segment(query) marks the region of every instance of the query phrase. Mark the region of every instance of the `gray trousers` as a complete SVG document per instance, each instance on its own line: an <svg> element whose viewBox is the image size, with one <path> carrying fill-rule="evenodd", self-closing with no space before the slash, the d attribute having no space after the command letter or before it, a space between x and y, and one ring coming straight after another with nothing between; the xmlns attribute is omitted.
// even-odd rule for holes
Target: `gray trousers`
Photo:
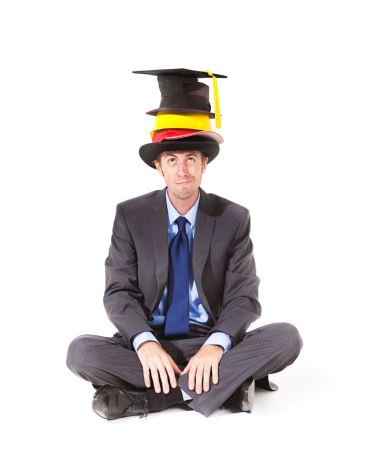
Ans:
<svg viewBox="0 0 374 458"><path fill-rule="evenodd" d="M199 395L188 389L188 373L178 378L178 386L192 398L188 406L202 414L208 416L223 404L239 386L252 376L256 379L264 378L269 374L279 372L294 362L302 349L302 340L297 329L293 325L286 323L274 323L253 330L244 334L243 339L222 357L219 367L219 381L217 385L211 384L210 390ZM67 364L70 370L80 377L91 382L96 388L102 385L122 386L130 385L136 388L145 389L142 366L136 353L131 349L127 348L124 340L120 337L103 337L91 335L82 335L73 340L69 347L67 357ZM162 347L173 359L181 369L186 366L191 357L195 355L206 340L206 331L196 331L192 333L195 337L176 341L164 340L159 340Z"/></svg>

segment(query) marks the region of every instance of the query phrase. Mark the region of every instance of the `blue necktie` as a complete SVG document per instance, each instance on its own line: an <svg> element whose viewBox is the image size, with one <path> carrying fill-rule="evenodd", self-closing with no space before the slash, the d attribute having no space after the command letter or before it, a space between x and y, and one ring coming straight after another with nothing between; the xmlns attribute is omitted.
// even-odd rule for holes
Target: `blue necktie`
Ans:
<svg viewBox="0 0 374 458"><path fill-rule="evenodd" d="M189 256L188 237L186 233L186 227L187 219L181 216L176 221L179 230L177 234L171 242L169 267L168 288L168 310L166 316L165 330L164 331L165 337L176 338L189 337Z"/></svg>

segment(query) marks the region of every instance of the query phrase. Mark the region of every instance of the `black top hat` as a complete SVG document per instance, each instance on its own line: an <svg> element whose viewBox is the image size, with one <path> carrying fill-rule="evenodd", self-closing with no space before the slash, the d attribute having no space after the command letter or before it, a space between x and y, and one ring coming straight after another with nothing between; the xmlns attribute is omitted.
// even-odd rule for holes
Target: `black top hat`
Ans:
<svg viewBox="0 0 374 458"><path fill-rule="evenodd" d="M150 70L144 71L135 71L132 73L152 75L157 76L161 95L160 107L147 112L147 114L156 116L159 111L168 112L178 112L201 113L208 114L210 118L214 118L215 114L210 112L211 106L209 102L209 86L203 83L198 82L198 78L211 78L213 75L217 78L227 78L226 76L217 74L209 74L208 72L197 71L180 68L178 69Z"/></svg>

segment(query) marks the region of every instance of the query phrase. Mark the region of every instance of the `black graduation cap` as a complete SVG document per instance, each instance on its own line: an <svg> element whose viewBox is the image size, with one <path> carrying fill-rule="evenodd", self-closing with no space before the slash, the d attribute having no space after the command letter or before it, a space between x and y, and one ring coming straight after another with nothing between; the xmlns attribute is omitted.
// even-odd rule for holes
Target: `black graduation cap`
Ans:
<svg viewBox="0 0 374 458"><path fill-rule="evenodd" d="M228 78L224 75L214 74L208 71L198 71L181 68L177 69L148 70L140 71L135 71L132 73L157 76L159 86L161 94L161 100L159 108L147 112L147 114L156 116L159 111L174 112L205 113L211 118L216 117L216 127L220 127L220 111L216 78ZM211 106L209 102L209 86L197 80L202 78L213 78L214 100L215 109L216 113L211 113Z"/></svg>
<svg viewBox="0 0 374 458"><path fill-rule="evenodd" d="M189 77L200 78L208 78L212 77L209 71L198 71L181 68L177 69L173 69L151 70L137 71L133 71L133 73L140 74L144 74L156 76L162 75L169 76ZM213 75L217 78L227 78L227 76L214 73Z"/></svg>

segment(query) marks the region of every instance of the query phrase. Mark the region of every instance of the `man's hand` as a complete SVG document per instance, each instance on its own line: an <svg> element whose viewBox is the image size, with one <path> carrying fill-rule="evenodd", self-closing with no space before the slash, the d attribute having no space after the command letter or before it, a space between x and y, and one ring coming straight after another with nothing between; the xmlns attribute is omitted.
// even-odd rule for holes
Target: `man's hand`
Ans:
<svg viewBox="0 0 374 458"><path fill-rule="evenodd" d="M154 388L157 394L161 392L160 380L161 378L162 390L166 395L170 391L169 382L172 388L177 388L177 383L175 373L180 375L181 371L168 353L163 350L156 342L148 341L140 345L138 349L138 356L143 367L144 380L147 388L151 388L150 372L153 382Z"/></svg>
<svg viewBox="0 0 374 458"><path fill-rule="evenodd" d="M218 345L205 345L191 359L181 374L183 375L189 372L188 383L188 388L191 390L195 390L197 394L201 394L203 389L206 393L210 388L210 376L212 373L212 380L213 384L218 384L219 379L218 374L218 367L224 351L222 347Z"/></svg>

